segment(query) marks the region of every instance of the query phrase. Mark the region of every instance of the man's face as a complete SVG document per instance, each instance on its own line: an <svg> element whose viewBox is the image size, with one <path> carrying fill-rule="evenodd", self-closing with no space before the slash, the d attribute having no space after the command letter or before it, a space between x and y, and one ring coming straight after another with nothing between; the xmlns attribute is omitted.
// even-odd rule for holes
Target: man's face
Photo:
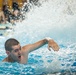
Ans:
<svg viewBox="0 0 76 75"><path fill-rule="evenodd" d="M14 61L20 62L21 60L21 47L19 43L18 45L12 46L12 50L13 49L10 53L11 56Z"/></svg>

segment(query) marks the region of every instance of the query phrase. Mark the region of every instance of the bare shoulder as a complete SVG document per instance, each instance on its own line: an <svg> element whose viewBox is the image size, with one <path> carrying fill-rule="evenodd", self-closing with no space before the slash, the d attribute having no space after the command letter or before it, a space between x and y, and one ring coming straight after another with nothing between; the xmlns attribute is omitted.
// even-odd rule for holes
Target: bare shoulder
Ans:
<svg viewBox="0 0 76 75"><path fill-rule="evenodd" d="M1 61L3 62L8 62L7 58L6 58Z"/></svg>
<svg viewBox="0 0 76 75"><path fill-rule="evenodd" d="M0 11L1 14L3 14L3 11Z"/></svg>
<svg viewBox="0 0 76 75"><path fill-rule="evenodd" d="M31 44L30 44L23 46L21 49L22 53L26 53L24 52L28 53L30 49Z"/></svg>

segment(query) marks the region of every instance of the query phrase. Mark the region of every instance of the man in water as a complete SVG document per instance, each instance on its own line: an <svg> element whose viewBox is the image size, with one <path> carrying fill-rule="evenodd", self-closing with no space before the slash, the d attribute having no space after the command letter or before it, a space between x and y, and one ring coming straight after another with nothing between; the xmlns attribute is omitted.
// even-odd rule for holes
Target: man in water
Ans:
<svg viewBox="0 0 76 75"><path fill-rule="evenodd" d="M13 38L8 39L5 43L5 46L6 54L9 56L7 57L2 61L5 62L17 62L22 64L26 64L28 59L28 54L33 51L41 47L46 44L48 44L48 48L50 51L50 46L54 51L58 51L59 50L59 46L58 45L54 40L50 38L46 38L37 42L33 43L34 44L29 44L22 47L21 47L19 42L15 39Z"/></svg>

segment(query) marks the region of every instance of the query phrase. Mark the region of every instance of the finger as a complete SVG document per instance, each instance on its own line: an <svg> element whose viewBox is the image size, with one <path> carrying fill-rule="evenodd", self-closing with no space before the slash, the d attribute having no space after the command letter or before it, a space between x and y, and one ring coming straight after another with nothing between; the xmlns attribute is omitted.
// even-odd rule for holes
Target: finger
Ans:
<svg viewBox="0 0 76 75"><path fill-rule="evenodd" d="M48 45L48 50L51 51L51 47L49 46Z"/></svg>

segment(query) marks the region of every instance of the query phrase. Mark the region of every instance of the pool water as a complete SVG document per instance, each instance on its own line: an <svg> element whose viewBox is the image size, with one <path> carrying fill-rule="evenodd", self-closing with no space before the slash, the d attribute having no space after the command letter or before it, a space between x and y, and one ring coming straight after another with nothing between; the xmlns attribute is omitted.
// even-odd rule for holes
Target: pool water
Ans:
<svg viewBox="0 0 76 75"><path fill-rule="evenodd" d="M76 34L75 36L76 28L76 12L75 8L76 4L75 5L76 1L74 0L64 0L64 2L61 1L63 0L43 0L41 2L42 5L38 7L37 6L33 6L30 11L31 12L28 12L26 17L27 17L24 21L16 23L16 25L14 29L13 33L6 36L0 36L0 75L53 75L51 74L58 75L75 75L76 73ZM47 48L47 45L44 46L35 51L31 52L29 55L28 63L26 64L20 64L15 62L15 63L2 62L3 59L7 56L4 49L4 44L7 39L11 37L13 37L15 38L20 42L21 46L31 43L33 43L37 41L46 37L50 37L54 39L59 45L60 46L60 50L57 52L52 51L54 50L49 51Z"/></svg>

